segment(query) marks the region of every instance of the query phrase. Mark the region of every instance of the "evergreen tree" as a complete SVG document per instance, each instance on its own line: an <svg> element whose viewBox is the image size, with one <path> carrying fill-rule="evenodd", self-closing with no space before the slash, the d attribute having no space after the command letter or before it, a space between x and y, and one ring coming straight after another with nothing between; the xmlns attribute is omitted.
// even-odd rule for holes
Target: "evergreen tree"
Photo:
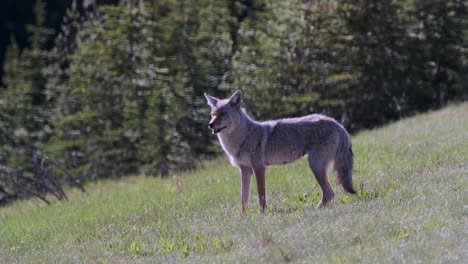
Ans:
<svg viewBox="0 0 468 264"><path fill-rule="evenodd" d="M78 37L81 43L70 57L63 71L64 81L59 87L50 85L50 96L56 96L56 110L53 117L56 133L49 147L50 151L62 157L69 166L75 166L80 174L95 177L136 173L142 166L148 174L163 175L176 168L190 167L200 158L199 154L210 153L205 147L208 140L206 125L206 112L202 94L206 91L215 90L222 81L225 70L228 66L226 58L230 56L229 19L224 18L228 11L224 3L209 1L201 6L190 1L158 1L146 6L141 2L128 1L119 6L100 6L98 14L82 24Z"/></svg>
<svg viewBox="0 0 468 264"><path fill-rule="evenodd" d="M29 39L30 47L20 52L16 43L12 37L12 45L8 48L7 57L4 67L5 73L3 80L7 90L3 92L2 98L1 111L6 117L6 125L4 125L4 132L8 134L7 139L6 145L2 148L7 150L0 155L5 157L7 165L19 170L31 171L31 161L34 151L42 148L42 145L46 140L50 131L47 119L47 108L44 95L44 90L46 81L42 70L47 61L47 52L44 46L52 31L44 26L45 12L45 5L42 1L38 0L34 8L35 18L35 25L28 25Z"/></svg>
<svg viewBox="0 0 468 264"><path fill-rule="evenodd" d="M16 189L6 172L13 170L24 176L32 178L37 176L38 172L33 159L35 154L40 151L48 137L50 130L47 119L48 113L44 95L45 84L46 80L42 71L47 62L47 52L44 47L48 37L52 32L44 26L45 10L45 4L38 0L34 8L35 18L35 25L29 25L27 29L30 34L29 39L30 46L21 52L14 37L12 35L10 45L7 49L3 67L4 73L2 80L5 88L0 88L0 166L2 170L0 177L0 203L19 197ZM21 188L27 190L31 184L24 182Z"/></svg>
<svg viewBox="0 0 468 264"><path fill-rule="evenodd" d="M151 92L150 100L145 117L145 130L141 147L141 156L147 172L153 174L165 174L170 170L191 167L198 161L206 155L213 154L213 149L208 147L210 142L209 131L206 127L207 118L209 114L203 96L203 92L215 91L223 81L224 75L229 65L228 60L231 55L230 42L230 27L232 22L227 5L223 2L206 0L196 4L192 1L162 1L154 2L150 10L152 16L149 31L153 33L152 39L157 39L157 44L150 47L151 53L159 57L158 61L149 64L159 66L159 70L154 75L158 84Z"/></svg>
<svg viewBox="0 0 468 264"><path fill-rule="evenodd" d="M463 72L464 63L463 60L468 55L466 38L467 34L467 4L463 1L456 0L440 1L425 1L417 0L415 3L415 15L418 19L413 34L418 37L423 69L424 73L421 79L424 82L426 98L413 96L411 99L411 104L415 110L421 111L433 107L441 107L450 99L456 99L467 93L468 89L463 86L462 79L467 76Z"/></svg>
<svg viewBox="0 0 468 264"><path fill-rule="evenodd" d="M325 112L331 115L338 116L345 111L346 84L352 77L344 69L346 64L340 60L343 47L335 39L343 34L343 24L338 20L337 11L337 3L333 1L275 1L266 3L242 23L239 36L242 46L233 63L233 89L246 89L246 99L249 103L249 108L257 118L264 119L307 114L313 112Z"/></svg>
<svg viewBox="0 0 468 264"><path fill-rule="evenodd" d="M3 68L4 74L2 80L6 87L7 88L0 87L0 164L8 165L15 146L13 137L16 125L14 121L16 105L14 100L18 97L16 93L22 94L21 87L21 82L22 78L20 75L19 67L20 57L20 51L17 43L14 37L11 35L10 40L11 42L6 51Z"/></svg>
<svg viewBox="0 0 468 264"><path fill-rule="evenodd" d="M209 118L209 111L202 93L224 92L222 87L226 77L226 73L230 66L230 59L232 55L232 42L230 32L234 18L232 17L226 2L222 1L205 0L197 3L190 1L180 1L185 13L181 15L176 9L172 15L178 22L178 28L175 32L174 41L180 43L177 47L176 53L172 55L175 60L173 73L181 79L177 82L182 86L177 95L182 101L184 114L176 126L186 146L190 147L190 155L198 160L205 154L212 155L214 150L210 147L212 138L206 124Z"/></svg>
<svg viewBox="0 0 468 264"><path fill-rule="evenodd" d="M413 87L418 69L414 67L418 63L411 60L411 53L414 49L414 45L408 37L407 29L412 24L404 10L403 0L383 1L355 0L340 4L342 18L346 23L349 40L346 44L349 50L351 73L358 78L352 90L350 106L352 110L352 118L356 125L366 127L378 125L401 116L408 106L407 95Z"/></svg>
<svg viewBox="0 0 468 264"><path fill-rule="evenodd" d="M65 154L64 160L68 167L74 167L78 175L94 178L99 177L108 177L114 175L122 175L135 171L134 155L128 155L132 150L123 127L124 119L124 113L132 103L132 95L138 88L138 84L134 78L138 61L136 46L131 42L133 34L138 34L140 30L131 23L132 10L126 8L107 6L98 11L99 13L84 25L79 34L80 45L70 58L70 65L64 70L69 79L63 84L57 98L57 109L54 116L55 133L53 151L58 155Z"/></svg>

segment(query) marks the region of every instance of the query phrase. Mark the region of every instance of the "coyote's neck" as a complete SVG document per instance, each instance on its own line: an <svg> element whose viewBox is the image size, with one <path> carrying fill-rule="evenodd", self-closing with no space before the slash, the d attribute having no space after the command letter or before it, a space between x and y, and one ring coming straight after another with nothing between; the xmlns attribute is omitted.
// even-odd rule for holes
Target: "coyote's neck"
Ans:
<svg viewBox="0 0 468 264"><path fill-rule="evenodd" d="M236 153L239 148L246 139L249 134L249 131L256 125L256 121L252 119L242 110L240 117L239 123L237 127L229 133L218 133L218 137L223 148L230 156L235 156L239 153Z"/></svg>

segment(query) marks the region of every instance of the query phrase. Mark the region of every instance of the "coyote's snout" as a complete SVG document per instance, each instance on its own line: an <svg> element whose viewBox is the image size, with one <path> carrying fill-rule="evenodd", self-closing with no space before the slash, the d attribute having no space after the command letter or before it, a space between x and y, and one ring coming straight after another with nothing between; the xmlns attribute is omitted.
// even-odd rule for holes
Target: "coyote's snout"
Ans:
<svg viewBox="0 0 468 264"><path fill-rule="evenodd" d="M204 94L211 109L211 119L208 125L212 132L217 135L220 142L232 165L239 168L241 176L241 197L242 213L246 212L248 205L251 177L255 172L261 211L265 212L266 208L265 179L265 170L267 165L283 164L295 161L306 154L309 165L322 190L322 198L317 207L323 207L334 198L334 193L329 184L327 174L329 168L332 164L337 174L339 182L345 191L352 193L356 193L353 186L352 177L353 156L351 148L351 143L349 135L343 127L333 119L324 115L316 114L301 117L259 122L252 120L241 108L242 97L241 92L237 91L228 99L220 99Z"/></svg>

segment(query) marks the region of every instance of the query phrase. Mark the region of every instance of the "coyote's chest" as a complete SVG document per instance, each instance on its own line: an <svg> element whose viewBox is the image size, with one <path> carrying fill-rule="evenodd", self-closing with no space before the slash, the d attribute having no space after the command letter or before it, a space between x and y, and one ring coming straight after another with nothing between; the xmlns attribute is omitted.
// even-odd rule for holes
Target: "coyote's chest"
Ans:
<svg viewBox="0 0 468 264"><path fill-rule="evenodd" d="M251 166L252 164L252 153L247 149L242 147L242 142L238 142L233 140L230 140L221 136L219 136L219 141L224 151L227 155L229 157L230 163L234 166L238 167L240 165Z"/></svg>

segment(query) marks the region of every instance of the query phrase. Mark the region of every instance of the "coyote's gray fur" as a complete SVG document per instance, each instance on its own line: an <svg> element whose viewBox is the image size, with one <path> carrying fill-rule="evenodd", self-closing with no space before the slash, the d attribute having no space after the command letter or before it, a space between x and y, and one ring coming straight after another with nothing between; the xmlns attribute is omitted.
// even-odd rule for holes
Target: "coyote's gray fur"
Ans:
<svg viewBox="0 0 468 264"><path fill-rule="evenodd" d="M204 94L211 109L211 120L208 125L217 136L232 165L239 168L241 176L241 207L242 213L246 212L248 205L251 177L255 172L261 211L265 212L266 206L265 183L265 169L267 165L283 164L292 162L307 154L309 165L322 190L322 198L317 207L323 207L335 197L327 178L328 167L332 164L337 173L338 179L344 190L350 193L356 193L353 186L352 177L353 155L351 148L350 136L342 126L332 118L318 114L314 114L296 118L290 118L270 121L258 122L250 118L241 107L242 96L240 91L236 91L229 99L220 99Z"/></svg>

